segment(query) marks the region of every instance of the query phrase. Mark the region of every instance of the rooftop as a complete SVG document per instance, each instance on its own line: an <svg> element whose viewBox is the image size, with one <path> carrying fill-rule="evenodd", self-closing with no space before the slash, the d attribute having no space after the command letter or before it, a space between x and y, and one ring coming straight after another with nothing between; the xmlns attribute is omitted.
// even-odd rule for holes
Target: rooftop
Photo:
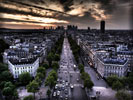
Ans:
<svg viewBox="0 0 133 100"><path fill-rule="evenodd" d="M15 65L28 64L32 64L33 63L38 59L35 57L33 58L28 58L16 59L9 59L10 62Z"/></svg>

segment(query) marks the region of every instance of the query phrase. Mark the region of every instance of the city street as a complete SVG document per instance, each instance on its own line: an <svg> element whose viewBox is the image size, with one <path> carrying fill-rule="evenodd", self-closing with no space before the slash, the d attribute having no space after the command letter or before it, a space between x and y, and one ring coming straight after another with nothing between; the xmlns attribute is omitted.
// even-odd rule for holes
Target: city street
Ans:
<svg viewBox="0 0 133 100"><path fill-rule="evenodd" d="M104 79L103 79L99 76L98 75L96 72L95 70L94 72L94 69L90 67L90 66L87 62L87 60L86 62L82 56L82 59L84 63L85 68L85 72L86 72L90 75L92 82L93 80L94 86L92 90L94 90L87 94L89 96L96 96L96 92L99 91L100 91L100 93L99 100L107 99L110 100L116 100L115 96L116 92L117 91L112 90L111 87L109 87L107 83L106 83Z"/></svg>
<svg viewBox="0 0 133 100"><path fill-rule="evenodd" d="M85 90L81 87L83 86L82 83L83 83L81 79L80 78L80 74L74 59L72 52L70 48L70 45L67 38L64 38L64 41L62 51L60 63L60 67L58 71L58 75L59 79L58 80L58 84L55 86L61 87L57 89L59 90L55 90L58 94L58 91L60 91L60 95L55 97L54 96L54 100L56 98L60 100L60 99L67 100L88 100L87 97ZM66 92L67 91L69 92Z"/></svg>

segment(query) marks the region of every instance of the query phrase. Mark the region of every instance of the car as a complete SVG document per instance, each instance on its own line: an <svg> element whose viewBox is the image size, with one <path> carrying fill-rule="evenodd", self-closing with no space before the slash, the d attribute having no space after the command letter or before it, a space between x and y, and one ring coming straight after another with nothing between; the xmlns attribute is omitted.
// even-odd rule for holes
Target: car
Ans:
<svg viewBox="0 0 133 100"><path fill-rule="evenodd" d="M70 83L66 82L66 86L70 85L68 84Z"/></svg>
<svg viewBox="0 0 133 100"><path fill-rule="evenodd" d="M90 96L90 99L92 100L96 100L96 96Z"/></svg>
<svg viewBox="0 0 133 100"><path fill-rule="evenodd" d="M68 95L65 95L65 100L68 100Z"/></svg>
<svg viewBox="0 0 133 100"><path fill-rule="evenodd" d="M63 80L62 83L65 83L65 80Z"/></svg>
<svg viewBox="0 0 133 100"><path fill-rule="evenodd" d="M59 85L57 83L55 86L55 89L57 89Z"/></svg>
<svg viewBox="0 0 133 100"><path fill-rule="evenodd" d="M63 99L63 96L61 94L60 99Z"/></svg>
<svg viewBox="0 0 133 100"><path fill-rule="evenodd" d="M72 84L71 86L70 86L72 90L74 87Z"/></svg>
<svg viewBox="0 0 133 100"><path fill-rule="evenodd" d="M65 94L68 94L68 89L65 89Z"/></svg>
<svg viewBox="0 0 133 100"><path fill-rule="evenodd" d="M84 88L84 85L80 86L83 88Z"/></svg>
<svg viewBox="0 0 133 100"><path fill-rule="evenodd" d="M63 91L65 88L65 86L63 84L62 87Z"/></svg>
<svg viewBox="0 0 133 100"><path fill-rule="evenodd" d="M61 79L57 79L57 82L61 81L59 80Z"/></svg>
<svg viewBox="0 0 133 100"><path fill-rule="evenodd" d="M60 91L57 91L57 96L61 95L60 94Z"/></svg>
<svg viewBox="0 0 133 100"><path fill-rule="evenodd" d="M56 96L56 92L54 92L53 94L54 98Z"/></svg>

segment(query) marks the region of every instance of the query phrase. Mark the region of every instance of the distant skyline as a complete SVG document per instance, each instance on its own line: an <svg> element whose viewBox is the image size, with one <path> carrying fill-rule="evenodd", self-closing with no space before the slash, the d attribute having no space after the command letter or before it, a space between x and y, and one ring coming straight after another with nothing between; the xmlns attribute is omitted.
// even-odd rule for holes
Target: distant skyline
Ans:
<svg viewBox="0 0 133 100"><path fill-rule="evenodd" d="M52 26L55 27L59 25L67 26L68 25L77 25L79 29L80 28L87 29L88 26L92 29L97 28L95 29L100 29L100 22L101 20L105 20L106 24L106 29L131 29L130 24L131 21L132 23L132 18L130 18L131 12L131 5L132 7L130 0L2 0L0 6L0 28L4 28L23 29L40 29L44 27L48 27Z"/></svg>

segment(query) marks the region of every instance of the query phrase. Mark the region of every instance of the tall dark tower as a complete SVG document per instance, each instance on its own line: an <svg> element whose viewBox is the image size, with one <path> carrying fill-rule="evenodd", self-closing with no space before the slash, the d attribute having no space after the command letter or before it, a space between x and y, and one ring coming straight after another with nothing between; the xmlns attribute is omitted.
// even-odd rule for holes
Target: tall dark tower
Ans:
<svg viewBox="0 0 133 100"><path fill-rule="evenodd" d="M105 21L102 20L101 23L100 27L101 31L101 33L105 33Z"/></svg>

